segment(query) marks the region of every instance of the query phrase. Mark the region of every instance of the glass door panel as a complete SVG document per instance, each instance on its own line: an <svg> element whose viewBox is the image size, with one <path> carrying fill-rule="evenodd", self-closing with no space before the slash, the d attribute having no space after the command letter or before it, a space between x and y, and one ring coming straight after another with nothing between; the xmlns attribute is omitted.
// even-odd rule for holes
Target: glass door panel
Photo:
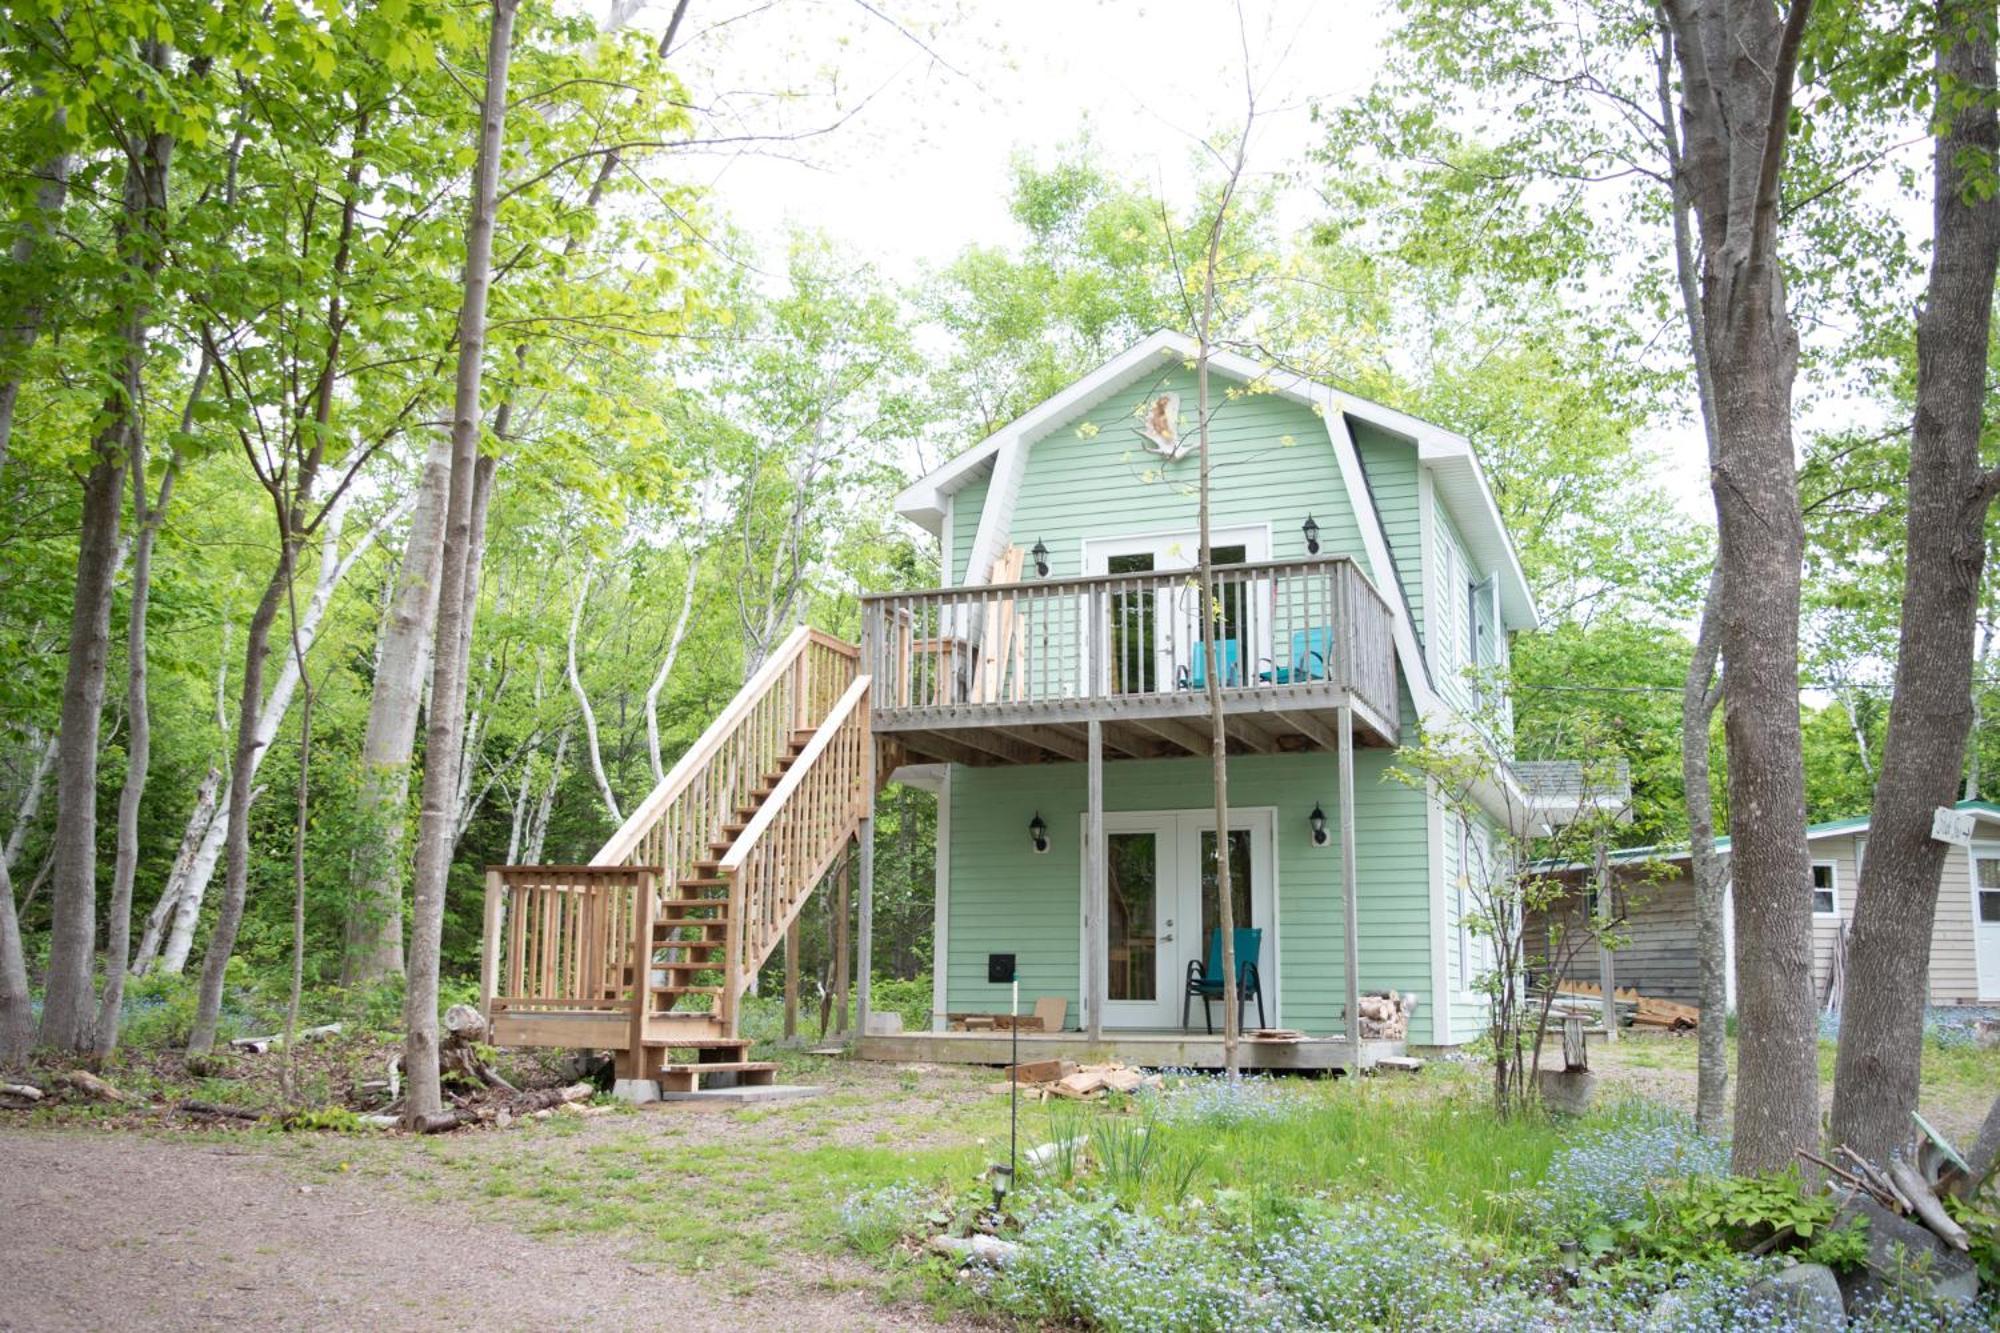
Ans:
<svg viewBox="0 0 2000 1333"><path fill-rule="evenodd" d="M1107 1000L1150 1002L1158 1000L1158 968L1160 884L1158 836L1148 833L1110 833L1105 841L1108 860Z"/></svg>

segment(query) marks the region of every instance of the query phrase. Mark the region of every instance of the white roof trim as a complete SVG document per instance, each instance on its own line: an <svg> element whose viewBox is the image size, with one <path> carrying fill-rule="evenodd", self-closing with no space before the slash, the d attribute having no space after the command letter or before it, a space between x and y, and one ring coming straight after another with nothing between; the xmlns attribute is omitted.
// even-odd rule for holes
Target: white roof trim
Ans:
<svg viewBox="0 0 2000 1333"><path fill-rule="evenodd" d="M1211 367L1238 381L1267 383L1275 393L1333 416L1342 413L1414 442L1420 462L1433 468L1439 490L1480 566L1498 570L1504 628L1532 628L1539 617L1515 551L1475 451L1464 437L1398 410L1342 393L1294 372L1275 369L1230 351L1214 350L1209 359ZM897 494L895 510L937 536L951 495L971 481L988 462L997 462L1008 445L1030 445L1058 424L1120 390L1147 367L1168 356L1191 362L1199 353L1195 340L1175 331L1161 329L1023 414L978 444ZM1000 536L1010 531L1018 477L998 477L1002 503L996 507L990 492L965 582L977 582L999 550L988 541L989 520ZM1392 578L1380 583L1385 596L1401 590ZM1027 449L1018 449L1024 472ZM1358 477L1345 476L1351 488Z"/></svg>

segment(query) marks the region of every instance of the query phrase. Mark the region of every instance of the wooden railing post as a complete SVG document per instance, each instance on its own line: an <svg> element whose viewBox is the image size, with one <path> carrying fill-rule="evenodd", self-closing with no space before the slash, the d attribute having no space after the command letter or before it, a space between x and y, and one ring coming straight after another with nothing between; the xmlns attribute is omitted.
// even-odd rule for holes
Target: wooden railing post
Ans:
<svg viewBox="0 0 2000 1333"><path fill-rule="evenodd" d="M651 1005L653 938L656 911L652 869L638 867L634 872L633 930L631 947L632 965L632 985L628 1049L635 1071L644 1067L643 1048ZM637 1077L636 1072L627 1076Z"/></svg>
<svg viewBox="0 0 2000 1333"><path fill-rule="evenodd" d="M481 1010L490 1023L493 1016L493 1003L499 992L504 894L502 873L498 869L490 868L486 871L481 964Z"/></svg>

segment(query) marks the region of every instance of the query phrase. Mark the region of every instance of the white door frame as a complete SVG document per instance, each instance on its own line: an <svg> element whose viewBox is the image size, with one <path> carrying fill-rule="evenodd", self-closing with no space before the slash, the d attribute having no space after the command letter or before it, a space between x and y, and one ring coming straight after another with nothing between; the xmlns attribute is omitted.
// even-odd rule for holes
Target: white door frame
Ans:
<svg viewBox="0 0 2000 1333"><path fill-rule="evenodd" d="M1159 865L1162 877L1156 912L1172 925L1161 930L1174 936L1170 944L1163 938L1156 960L1159 976L1155 1001L1136 1003L1105 1000L1104 1026L1125 1028L1178 1027L1188 962L1203 955L1206 941L1199 941L1199 835L1215 827L1212 807L1184 810L1106 811L1103 816L1106 839L1118 832L1162 832ZM1251 833L1251 892L1253 920L1264 930L1258 961L1268 1023L1281 1026L1279 902L1275 807L1231 807L1230 827ZM1089 934L1084 923L1086 892L1079 886L1079 977L1089 969ZM1082 1001L1087 1023L1088 995ZM1083 882L1087 884L1088 866L1083 866ZM1088 826L1087 812L1079 823ZM1191 921L1193 937L1186 932Z"/></svg>
<svg viewBox="0 0 2000 1333"><path fill-rule="evenodd" d="M1087 537L1082 540L1080 566L1087 576L1108 574L1108 562L1114 556L1144 554L1153 556L1155 573L1194 570L1199 562L1199 531L1177 530L1112 537ZM1156 692L1173 692L1179 672L1191 665L1193 645L1175 632L1178 619L1172 591L1157 593L1153 612ZM1246 563L1269 561L1272 536L1269 522L1213 529L1210 536L1214 546L1244 546ZM1240 646L1240 669L1248 679L1260 657L1269 655L1269 645L1261 641L1270 631L1255 597L1248 611L1253 623L1251 633L1258 641ZM1093 693L1091 686L1103 682L1086 682L1085 694Z"/></svg>
<svg viewBox="0 0 2000 1333"><path fill-rule="evenodd" d="M1969 906L1978 997L1982 1001L2000 998L2000 924L1982 922L1980 915L1980 890L1977 863L1981 859L2000 861L2000 843L1975 842L1967 849L1968 863ZM1995 955L1989 968L1987 955L1990 951Z"/></svg>

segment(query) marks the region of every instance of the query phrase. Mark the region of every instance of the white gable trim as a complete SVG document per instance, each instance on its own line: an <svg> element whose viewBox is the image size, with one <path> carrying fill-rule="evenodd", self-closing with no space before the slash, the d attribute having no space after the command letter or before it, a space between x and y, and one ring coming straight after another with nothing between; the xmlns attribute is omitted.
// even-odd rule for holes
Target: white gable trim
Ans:
<svg viewBox="0 0 2000 1333"><path fill-rule="evenodd" d="M1482 567L1497 570L1504 629L1533 628L1539 613L1475 451L1463 437L1398 410L1358 398L1338 394L1339 409L1367 423L1413 441L1421 464L1434 470L1440 495L1457 520L1470 552ZM951 494L966 485L989 460L998 463L1010 445L1030 445L1057 425L1121 389L1150 366L1172 357L1190 363L1199 353L1194 339L1165 329L1152 334L897 495L896 511L937 535ZM1294 372L1270 368L1234 352L1218 349L1210 352L1210 367L1236 380L1269 386L1274 393L1306 405L1334 405L1336 391ZM1009 491L996 474L995 485L1004 503L995 507L990 494L986 514L999 521L1001 537L1010 529L1018 479ZM973 569L983 570L1005 545L975 547ZM968 571L967 583L979 581ZM982 542L988 523L982 520Z"/></svg>
<svg viewBox="0 0 2000 1333"><path fill-rule="evenodd" d="M1328 389L1317 407L1323 417L1357 523L1372 580L1392 610L1393 635L1403 676L1419 718L1428 719L1432 713L1444 711L1444 704L1433 690L1390 553L1351 435L1332 391Z"/></svg>

